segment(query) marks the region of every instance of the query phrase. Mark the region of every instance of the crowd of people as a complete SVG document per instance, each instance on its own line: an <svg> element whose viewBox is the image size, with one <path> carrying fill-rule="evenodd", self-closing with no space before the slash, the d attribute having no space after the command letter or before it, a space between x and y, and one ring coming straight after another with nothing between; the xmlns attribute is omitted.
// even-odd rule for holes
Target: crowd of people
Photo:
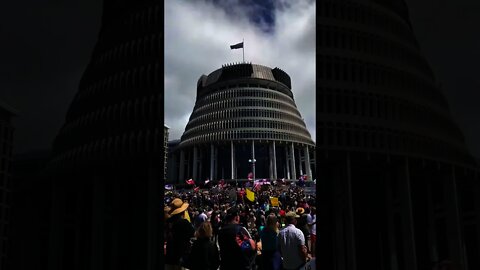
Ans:
<svg viewBox="0 0 480 270"><path fill-rule="evenodd" d="M165 206L164 210L165 220L165 257L166 269L217 270L260 270L301 269L315 261L316 223L315 194L306 194L303 187L294 184L282 183L270 183L255 187L239 187L235 185L223 184L201 190L197 189L188 189L168 191L165 194Z"/></svg>

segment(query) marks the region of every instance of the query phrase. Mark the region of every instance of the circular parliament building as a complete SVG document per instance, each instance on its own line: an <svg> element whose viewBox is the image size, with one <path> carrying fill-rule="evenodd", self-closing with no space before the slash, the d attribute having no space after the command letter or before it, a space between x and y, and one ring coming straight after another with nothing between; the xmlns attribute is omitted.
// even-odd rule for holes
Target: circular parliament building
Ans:
<svg viewBox="0 0 480 270"><path fill-rule="evenodd" d="M315 145L296 106L291 87L291 78L283 70L250 63L226 65L208 75L202 75L197 82L197 96L195 106L180 141L174 144L169 161L172 165L169 169L169 181L182 183L191 178L196 181L226 179L246 179L251 172L254 178L279 179L296 179L305 174L310 180L315 174Z"/></svg>

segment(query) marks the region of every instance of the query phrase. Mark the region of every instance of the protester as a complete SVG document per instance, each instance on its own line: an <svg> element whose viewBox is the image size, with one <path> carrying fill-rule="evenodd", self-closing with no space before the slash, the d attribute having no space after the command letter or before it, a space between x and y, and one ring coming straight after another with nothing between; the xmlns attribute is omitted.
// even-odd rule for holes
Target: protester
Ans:
<svg viewBox="0 0 480 270"><path fill-rule="evenodd" d="M215 205L211 215L210 220L212 226L213 234L212 240L213 240L215 244L217 241L218 234L220 227L221 220L220 216L220 212L218 208L218 205Z"/></svg>
<svg viewBox="0 0 480 270"><path fill-rule="evenodd" d="M316 209L315 207L311 207L311 212L308 219L308 223L310 230L310 245L312 257L315 257L315 253L316 237Z"/></svg>
<svg viewBox="0 0 480 270"><path fill-rule="evenodd" d="M280 231L278 238L280 252L283 258L283 270L297 270L301 268L306 262L308 257L307 248L305 244L305 239L302 231L295 227L297 220L295 219L299 217L295 212L291 211L286 214L285 218L287 225L287 227Z"/></svg>
<svg viewBox="0 0 480 270"><path fill-rule="evenodd" d="M247 229L239 225L240 218L239 211L236 206L229 208L225 219L226 225L221 228L218 238L221 259L220 270L252 270L253 268L254 260L256 252L255 250L256 246Z"/></svg>
<svg viewBox="0 0 480 270"><path fill-rule="evenodd" d="M206 221L201 224L195 234L196 238L195 242L193 244L190 255L188 259L188 265L187 265L190 270L217 270L219 266L220 262L219 252L216 244L210 241L212 234L212 227L210 222Z"/></svg>
<svg viewBox="0 0 480 270"><path fill-rule="evenodd" d="M166 221L166 257L165 261L167 270L181 270L181 259L186 256L190 248L190 240L194 234L194 229L190 222L184 219L186 209L188 208L189 204L176 197L169 206L170 210L167 212L170 217Z"/></svg>
<svg viewBox="0 0 480 270"><path fill-rule="evenodd" d="M272 213L267 218L267 223L265 228L260 232L260 236L262 245L262 262L264 270L281 270L281 257L280 253L278 249L277 240L279 229L278 230L279 224L276 215Z"/></svg>
<svg viewBox="0 0 480 270"><path fill-rule="evenodd" d="M197 231L201 224L207 220L207 215L206 215L204 210L202 209L201 209L196 216L194 220L194 227Z"/></svg>
<svg viewBox="0 0 480 270"><path fill-rule="evenodd" d="M285 220L286 213L292 210L294 215L297 209L301 213L303 208L304 213L308 213L306 207L315 205L315 194L305 194L303 188L278 181L276 185L263 185L258 189L254 189L254 199L234 200L233 196L237 197L237 191L228 182L221 185L214 185L208 189L178 189L165 191L164 210L165 220L170 219L170 214L174 210L168 209L176 198L180 198L189 206L185 209L189 214L185 217L197 228L201 228L201 224L205 223L202 213L207 215L206 221L209 221L213 231L212 241L219 244L219 251L222 255L222 247L224 243L220 244L219 236L221 229L231 227L232 221L227 219L227 209L229 214L233 209L237 209L238 215L238 221L232 223L245 230L246 239L257 241L257 252L253 251L247 256L252 263L255 270L262 270L264 263L264 255L268 253L268 244L266 249L267 253L264 253L264 244L260 234L267 227L266 220L270 214L274 214L284 229L288 224ZM230 259L228 255L220 257L228 260L238 260L245 255L244 249L240 254L237 247L237 251L232 253ZM249 240L243 241L239 235L234 234L234 238L237 244L246 242L255 248ZM312 234L312 227L310 218L307 214L307 228L308 234ZM277 204L271 200L275 196ZM188 245L183 253L188 252ZM167 237L167 227L165 233L165 240ZM223 269L233 269L229 266ZM186 254L181 257L187 258ZM304 239L307 246L307 239ZM300 225L295 225L300 229ZM166 221L165 225L170 224Z"/></svg>
<svg viewBox="0 0 480 270"><path fill-rule="evenodd" d="M309 240L310 242L310 229L308 225L308 214L304 208L300 207L296 208L296 213L299 217L297 221L296 227L301 230L304 236L307 249L309 252L311 250L309 246L310 245Z"/></svg>

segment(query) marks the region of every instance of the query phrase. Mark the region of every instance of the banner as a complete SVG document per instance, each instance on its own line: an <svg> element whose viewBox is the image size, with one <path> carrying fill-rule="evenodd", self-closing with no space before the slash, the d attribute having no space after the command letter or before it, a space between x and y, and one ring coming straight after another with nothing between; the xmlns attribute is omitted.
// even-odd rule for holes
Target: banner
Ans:
<svg viewBox="0 0 480 270"><path fill-rule="evenodd" d="M273 206L279 206L278 197L272 197L270 199L272 207Z"/></svg>
<svg viewBox="0 0 480 270"><path fill-rule="evenodd" d="M254 191L253 193L250 189L246 188L248 189L244 189L246 190L246 195L247 199L251 201L252 202L254 201L255 197Z"/></svg>

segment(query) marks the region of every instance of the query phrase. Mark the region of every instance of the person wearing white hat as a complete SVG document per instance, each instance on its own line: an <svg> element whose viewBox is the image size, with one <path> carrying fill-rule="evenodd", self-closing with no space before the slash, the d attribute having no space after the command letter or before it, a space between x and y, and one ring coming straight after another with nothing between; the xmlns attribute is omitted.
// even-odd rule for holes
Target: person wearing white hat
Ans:
<svg viewBox="0 0 480 270"><path fill-rule="evenodd" d="M164 211L167 211L166 215L166 220L167 238L165 263L167 270L181 270L181 259L186 256L191 247L190 240L194 235L195 230L190 222L184 218L186 209L188 208L189 204L176 197L169 206L165 207ZM171 209L168 211L168 207Z"/></svg>

